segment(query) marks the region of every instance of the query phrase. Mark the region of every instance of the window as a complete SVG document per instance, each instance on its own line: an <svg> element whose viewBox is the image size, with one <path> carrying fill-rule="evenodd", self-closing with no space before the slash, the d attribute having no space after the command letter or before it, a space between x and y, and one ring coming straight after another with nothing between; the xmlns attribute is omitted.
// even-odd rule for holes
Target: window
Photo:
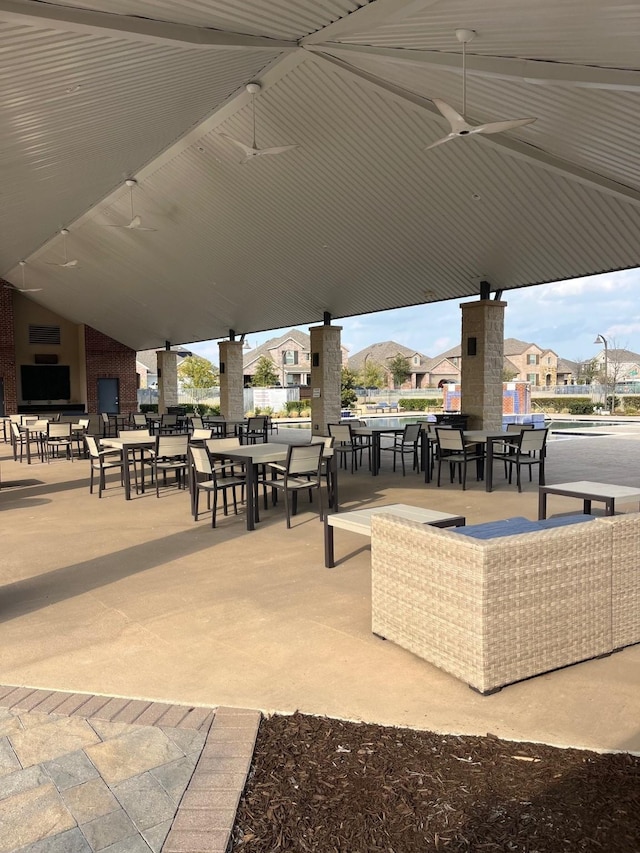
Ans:
<svg viewBox="0 0 640 853"><path fill-rule="evenodd" d="M528 354L527 357L527 364L530 365L537 365L539 362L539 356L536 354Z"/></svg>
<svg viewBox="0 0 640 853"><path fill-rule="evenodd" d="M417 366L419 366L420 362L420 357L416 355L416 356L413 357L413 364Z"/></svg>
<svg viewBox="0 0 640 853"><path fill-rule="evenodd" d="M547 357L546 362L549 366L550 365L552 361L551 357Z"/></svg>
<svg viewBox="0 0 640 853"><path fill-rule="evenodd" d="M527 381L532 385L537 385L538 383L538 374L532 373L528 374L527 375Z"/></svg>
<svg viewBox="0 0 640 853"><path fill-rule="evenodd" d="M298 364L298 351L286 350L288 351L283 351L283 364L289 365L293 365Z"/></svg>

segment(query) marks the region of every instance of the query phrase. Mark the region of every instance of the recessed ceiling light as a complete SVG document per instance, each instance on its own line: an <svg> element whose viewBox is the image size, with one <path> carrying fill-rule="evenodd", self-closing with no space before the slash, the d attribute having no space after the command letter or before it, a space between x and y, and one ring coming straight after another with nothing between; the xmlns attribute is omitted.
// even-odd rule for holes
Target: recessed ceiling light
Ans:
<svg viewBox="0 0 640 853"><path fill-rule="evenodd" d="M197 150L202 153L204 153L206 149L203 146L199 145L198 147L197 145Z"/></svg>
<svg viewBox="0 0 640 853"><path fill-rule="evenodd" d="M476 193L472 193L471 197L474 201L478 201L482 199L481 198L480 194Z"/></svg>
<svg viewBox="0 0 640 853"><path fill-rule="evenodd" d="M76 84L74 85L68 86L65 90L67 94L73 94L77 92L81 89L81 85L80 84Z"/></svg>

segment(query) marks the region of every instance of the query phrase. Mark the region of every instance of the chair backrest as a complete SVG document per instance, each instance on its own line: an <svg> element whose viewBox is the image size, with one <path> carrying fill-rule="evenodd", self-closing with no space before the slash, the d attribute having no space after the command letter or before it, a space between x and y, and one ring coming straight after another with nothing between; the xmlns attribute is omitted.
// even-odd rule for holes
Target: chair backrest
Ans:
<svg viewBox="0 0 640 853"><path fill-rule="evenodd" d="M110 422L108 414L104 412L100 412L100 416L102 419L103 423L107 424L108 426Z"/></svg>
<svg viewBox="0 0 640 853"><path fill-rule="evenodd" d="M26 426L38 420L38 415L21 415L21 422L20 420L21 425Z"/></svg>
<svg viewBox="0 0 640 853"><path fill-rule="evenodd" d="M524 430L530 430L534 428L534 424L522 424L508 423L506 429L507 432L521 432Z"/></svg>
<svg viewBox="0 0 640 853"><path fill-rule="evenodd" d="M89 452L90 457L95 458L99 458L99 449L95 437L90 435L85 435L84 437L85 443Z"/></svg>
<svg viewBox="0 0 640 853"><path fill-rule="evenodd" d="M403 436L403 443L407 444L411 444L415 443L418 439L420 434L421 428L421 423L416 423L414 424L409 424L405 426Z"/></svg>
<svg viewBox="0 0 640 853"><path fill-rule="evenodd" d="M10 425L12 433L15 438L21 439L21 433L18 425L15 421L11 421Z"/></svg>
<svg viewBox="0 0 640 853"><path fill-rule="evenodd" d="M62 438L71 436L71 423L54 423L48 422L48 438Z"/></svg>
<svg viewBox="0 0 640 853"><path fill-rule="evenodd" d="M287 473L294 475L312 473L319 474L320 467L324 448L324 444L314 443L315 444L295 445L290 445L288 450L286 463Z"/></svg>
<svg viewBox="0 0 640 853"><path fill-rule="evenodd" d="M147 421L146 414L142 413L132 413L132 422L134 426L143 428L147 426Z"/></svg>
<svg viewBox="0 0 640 853"><path fill-rule="evenodd" d="M39 419L29 425L30 432L37 431L43 434L47 432L49 420L45 419Z"/></svg>
<svg viewBox="0 0 640 853"><path fill-rule="evenodd" d="M21 421L22 415L20 414L11 414L9 416L11 423L15 423L19 424L23 421Z"/></svg>
<svg viewBox="0 0 640 853"><path fill-rule="evenodd" d="M213 431L212 429L198 428L194 428L189 440L194 441L202 441L207 439L211 439Z"/></svg>
<svg viewBox="0 0 640 853"><path fill-rule="evenodd" d="M173 435L161 435L156 438L156 457L163 457L186 456L188 451L188 442L189 438L187 434L177 434Z"/></svg>
<svg viewBox="0 0 640 853"><path fill-rule="evenodd" d="M242 446L238 437L231 437L229 438L214 438L205 440L205 446L210 453L222 453L226 451L232 451Z"/></svg>
<svg viewBox="0 0 640 853"><path fill-rule="evenodd" d="M208 476L212 476L212 463L206 447L196 446L190 446L189 451L193 467L197 473L204 474Z"/></svg>
<svg viewBox="0 0 640 853"><path fill-rule="evenodd" d="M151 432L147 429L137 429L135 430L119 430L118 434L119 438L151 438Z"/></svg>
<svg viewBox="0 0 640 853"><path fill-rule="evenodd" d="M328 428L330 436L334 437L336 442L342 444L349 444L353 442L353 439L351 429L351 424L328 424Z"/></svg>
<svg viewBox="0 0 640 853"><path fill-rule="evenodd" d="M79 425L81 429L87 429L91 420L88 418L81 418L77 420Z"/></svg>
<svg viewBox="0 0 640 853"><path fill-rule="evenodd" d="M548 433L548 428L541 429L525 430L521 432L519 444L519 449L521 453L527 453L536 451L540 451L545 447Z"/></svg>
<svg viewBox="0 0 640 853"><path fill-rule="evenodd" d="M248 431L253 431L257 432L264 431L266 427L267 420L266 416L256 416L248 418L247 427Z"/></svg>
<svg viewBox="0 0 640 853"><path fill-rule="evenodd" d="M203 429L204 428L202 417L198 416L194 416L190 418L190 422L192 429Z"/></svg>
<svg viewBox="0 0 640 853"><path fill-rule="evenodd" d="M177 414L170 413L166 413L161 415L161 426L177 426L178 418Z"/></svg>
<svg viewBox="0 0 640 853"><path fill-rule="evenodd" d="M441 450L461 452L464 451L464 447L463 430L449 427L445 428L436 427L436 434L438 445Z"/></svg>

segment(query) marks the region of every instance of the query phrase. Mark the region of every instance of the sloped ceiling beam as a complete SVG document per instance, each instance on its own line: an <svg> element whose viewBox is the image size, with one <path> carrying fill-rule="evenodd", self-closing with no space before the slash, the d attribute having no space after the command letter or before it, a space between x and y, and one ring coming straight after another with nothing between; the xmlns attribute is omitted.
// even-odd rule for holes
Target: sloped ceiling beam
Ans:
<svg viewBox="0 0 640 853"><path fill-rule="evenodd" d="M515 157L535 162L536 164L565 178L571 179L633 204L640 205L640 191L617 182L547 153L541 149L502 134L488 137L478 135L476 138L480 144L492 146ZM385 91L400 100L413 105L437 117L442 121L442 116L430 100L349 64L341 59L320 51L314 46L308 46L308 51L315 57L357 77L368 85Z"/></svg>
<svg viewBox="0 0 640 853"><path fill-rule="evenodd" d="M142 42L182 44L191 47L225 49L274 49L291 50L297 48L297 42L287 41L153 20L82 9L47 4L34 0L0 0L0 19L22 25L38 26L74 32L97 33Z"/></svg>
<svg viewBox="0 0 640 853"><path fill-rule="evenodd" d="M640 71L537 60L490 56L467 53L467 73L473 76L515 80L535 85L558 86L626 91L640 91ZM370 46L323 42L309 45L310 49L342 54L346 60L349 54L359 54L434 66L462 74L461 53Z"/></svg>
<svg viewBox="0 0 640 853"><path fill-rule="evenodd" d="M315 32L303 38L300 43L304 45L311 45L316 43L330 41L336 38L343 39L353 32L369 31L382 22L388 22L390 18L397 21L416 11L423 11L431 5L436 4L440 0L369 0L368 4L359 8L347 15Z"/></svg>

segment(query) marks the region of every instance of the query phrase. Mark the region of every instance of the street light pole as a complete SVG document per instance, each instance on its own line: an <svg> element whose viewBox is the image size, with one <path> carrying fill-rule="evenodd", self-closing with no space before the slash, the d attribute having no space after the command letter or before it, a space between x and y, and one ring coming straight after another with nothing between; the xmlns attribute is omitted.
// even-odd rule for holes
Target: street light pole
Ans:
<svg viewBox="0 0 640 853"><path fill-rule="evenodd" d="M604 347L604 379L603 383L604 391L604 399L605 409L608 415L610 413L609 409L607 393L608 381L608 341L602 334L598 334L594 342L594 344L602 343Z"/></svg>

